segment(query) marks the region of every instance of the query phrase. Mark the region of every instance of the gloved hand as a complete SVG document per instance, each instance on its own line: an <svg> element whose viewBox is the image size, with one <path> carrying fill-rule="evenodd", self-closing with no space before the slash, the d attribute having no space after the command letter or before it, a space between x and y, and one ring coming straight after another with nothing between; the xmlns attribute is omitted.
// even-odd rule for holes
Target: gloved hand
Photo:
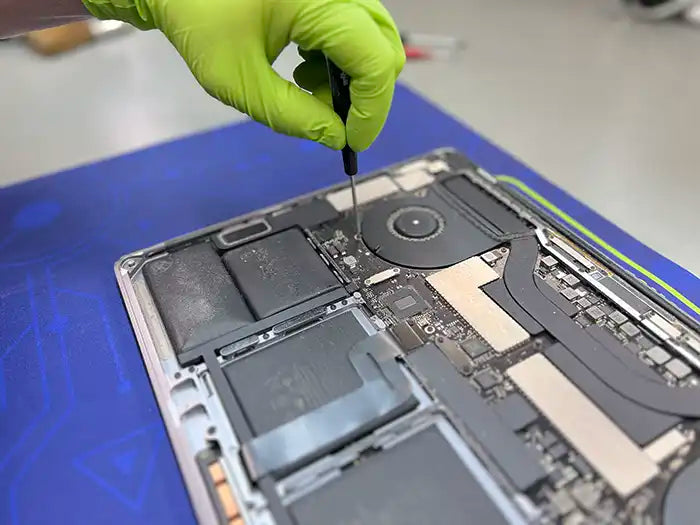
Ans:
<svg viewBox="0 0 700 525"><path fill-rule="evenodd" d="M405 62L403 47L394 22L379 0L83 0L89 11L98 18L123 20L141 29L160 29L182 56L198 81L210 95L280 132L320 142L334 149L341 149L346 143L356 151L363 151L374 141L384 124L391 103L395 81ZM351 106L346 127L332 109L323 52L351 77ZM312 95L280 77L270 66L290 41L298 43L304 60L294 72L295 81Z"/></svg>

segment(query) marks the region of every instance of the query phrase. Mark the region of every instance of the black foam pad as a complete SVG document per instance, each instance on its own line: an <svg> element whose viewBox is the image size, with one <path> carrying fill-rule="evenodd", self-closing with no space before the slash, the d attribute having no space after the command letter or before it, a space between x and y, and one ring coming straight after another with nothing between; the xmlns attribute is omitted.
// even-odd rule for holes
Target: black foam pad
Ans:
<svg viewBox="0 0 700 525"><path fill-rule="evenodd" d="M291 229L249 243L229 251L223 257L224 263L234 277L258 319L261 319L339 287L340 283L314 250L301 232L296 229Z"/></svg>
<svg viewBox="0 0 700 525"><path fill-rule="evenodd" d="M253 322L253 317L217 254L209 243L200 243L156 259L146 264L144 268L144 275L159 313L176 352L180 353L189 350L202 343Z"/></svg>
<svg viewBox="0 0 700 525"><path fill-rule="evenodd" d="M349 353L357 343L368 336L351 312L347 312L303 331L265 349L227 365L224 371L231 384L256 435L262 434L313 410L358 388L363 382L349 359Z"/></svg>
<svg viewBox="0 0 700 525"><path fill-rule="evenodd" d="M342 471L340 475L291 505L291 511L297 523L309 525L352 524L421 525L435 523L448 524L505 525L507 520L435 427L424 430L391 448L363 459L356 465Z"/></svg>

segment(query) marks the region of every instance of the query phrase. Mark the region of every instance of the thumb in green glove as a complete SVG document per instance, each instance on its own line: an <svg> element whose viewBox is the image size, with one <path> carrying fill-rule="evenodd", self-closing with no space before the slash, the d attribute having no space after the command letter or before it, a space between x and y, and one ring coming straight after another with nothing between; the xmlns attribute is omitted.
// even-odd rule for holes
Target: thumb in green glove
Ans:
<svg viewBox="0 0 700 525"><path fill-rule="evenodd" d="M83 0L89 11L98 18L123 20L143 29L160 29L179 52L198 81L209 94L279 132L316 141L334 149L340 149L347 143L355 151L363 151L374 141L384 125L391 103L395 81L405 62L403 47L396 27L388 12L378 0ZM351 77L351 106L345 127L330 106L330 95L324 55L332 60ZM280 77L270 66L292 40L299 45L304 62L295 70L294 79L301 88Z"/></svg>

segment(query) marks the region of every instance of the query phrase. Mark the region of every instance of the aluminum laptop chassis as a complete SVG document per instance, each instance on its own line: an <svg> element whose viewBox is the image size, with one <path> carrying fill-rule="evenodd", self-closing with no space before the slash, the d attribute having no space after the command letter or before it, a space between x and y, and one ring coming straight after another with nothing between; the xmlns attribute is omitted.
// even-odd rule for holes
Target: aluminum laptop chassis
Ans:
<svg viewBox="0 0 700 525"><path fill-rule="evenodd" d="M361 178L357 187L363 234L356 238L347 183L242 216L122 257L115 265L116 278L197 517L203 523L249 524L404 523L696 523L695 487L700 486L700 463L696 432L700 415L700 340L697 321L617 265L600 245L539 196L512 178L491 176L454 150L440 149ZM561 221L540 212L530 198L548 207Z"/></svg>

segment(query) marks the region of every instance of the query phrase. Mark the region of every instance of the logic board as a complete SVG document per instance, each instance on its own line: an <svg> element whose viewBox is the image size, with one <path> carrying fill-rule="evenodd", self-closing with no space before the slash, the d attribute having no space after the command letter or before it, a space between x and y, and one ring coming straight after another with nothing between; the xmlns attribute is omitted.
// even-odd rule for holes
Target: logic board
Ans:
<svg viewBox="0 0 700 525"><path fill-rule="evenodd" d="M615 524L690 523L697 522L693 488L700 484L700 449L696 437L700 415L700 342L698 322L622 271L606 254L543 214L525 198L456 152L445 148L359 179L357 189L363 234L356 235L349 187L342 185L244 216L121 258L114 269L174 449L200 522L236 524L514 523Z"/></svg>

